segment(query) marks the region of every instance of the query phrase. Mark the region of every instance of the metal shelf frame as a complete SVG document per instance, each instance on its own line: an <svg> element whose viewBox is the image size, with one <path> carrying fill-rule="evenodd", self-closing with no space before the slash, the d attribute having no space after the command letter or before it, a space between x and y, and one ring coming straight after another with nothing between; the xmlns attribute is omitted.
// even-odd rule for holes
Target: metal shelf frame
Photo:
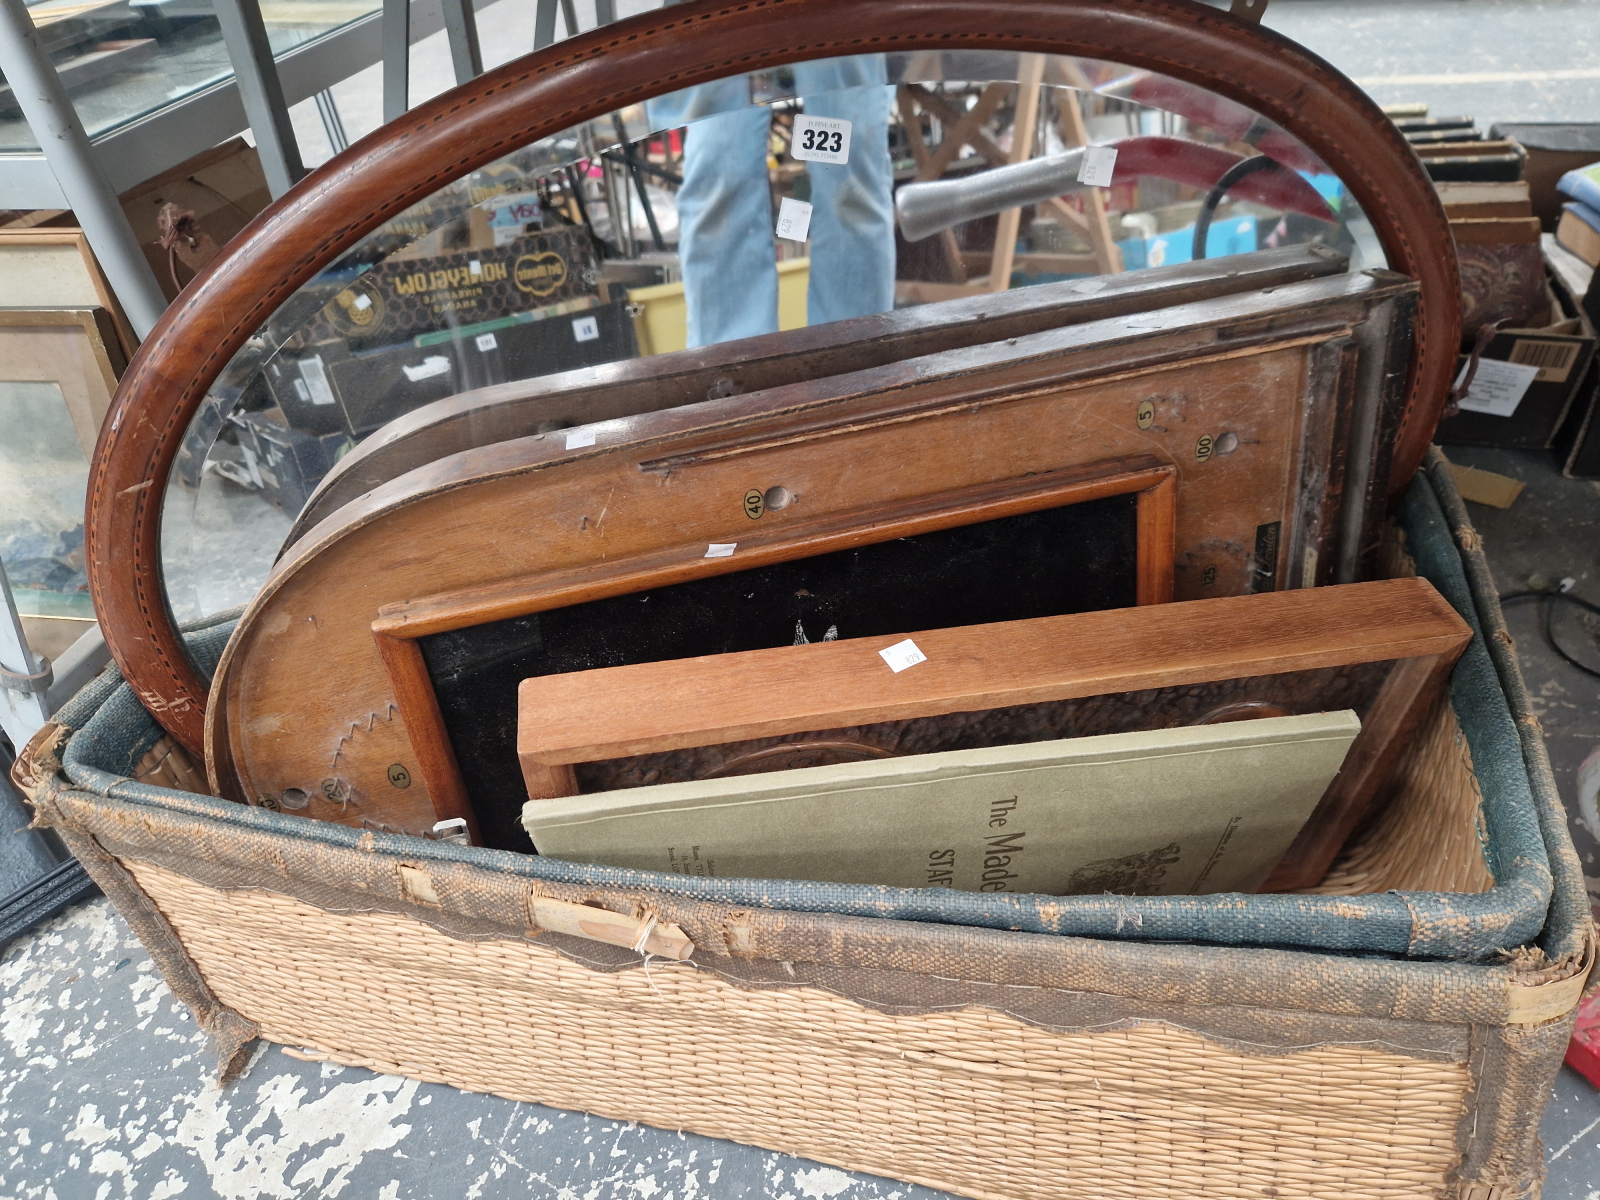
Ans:
<svg viewBox="0 0 1600 1200"><path fill-rule="evenodd" d="M95 139L92 147L113 191L122 192L251 127L251 122L237 82L230 78ZM382 60L382 9L288 52L274 60L285 106L295 105ZM0 209L71 208L43 152L0 155ZM447 28L446 11L454 5L460 12L463 0L411 0L407 39L411 45ZM487 7L496 0L472 0L473 14ZM475 56L463 47L462 56L469 63ZM471 49L477 49L474 29Z"/></svg>

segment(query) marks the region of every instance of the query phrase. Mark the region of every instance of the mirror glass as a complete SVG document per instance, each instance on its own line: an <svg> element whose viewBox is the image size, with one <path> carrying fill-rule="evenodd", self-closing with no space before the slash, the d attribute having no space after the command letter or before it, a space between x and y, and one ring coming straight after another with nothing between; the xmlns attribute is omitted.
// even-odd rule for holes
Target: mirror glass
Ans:
<svg viewBox="0 0 1600 1200"><path fill-rule="evenodd" d="M634 105L525 147L447 186L374 232L287 300L221 374L189 429L164 500L163 568L174 617L189 621L248 602L259 588L308 498L358 445L401 417L415 429L442 402L480 388L489 404L548 376L974 295L1317 242L1349 255L1351 271L1385 265L1369 224L1339 179L1294 137L1233 101L1162 76L1095 60L1047 55L957 51L841 57L731 77Z"/></svg>

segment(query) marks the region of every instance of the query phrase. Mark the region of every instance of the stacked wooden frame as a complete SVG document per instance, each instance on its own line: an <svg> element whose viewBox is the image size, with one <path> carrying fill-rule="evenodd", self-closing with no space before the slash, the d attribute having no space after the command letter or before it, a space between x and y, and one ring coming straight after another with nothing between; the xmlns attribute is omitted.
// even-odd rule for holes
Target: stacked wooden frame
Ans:
<svg viewBox="0 0 1600 1200"><path fill-rule="evenodd" d="M540 612L1119 493L1138 495L1136 603L1235 595L1359 577L1375 552L1393 428L1414 283L1386 273L1342 275L1108 318L591 426L581 439L564 430L500 442L440 458L348 502L293 544L243 619L218 670L207 720L208 771L220 794L292 809L343 823L422 832L459 817L480 842L478 815L425 662L422 639ZM493 752L515 769L510 722ZM488 834L488 844L523 848L503 827ZM783 505L750 505L750 493L785 496ZM707 557L710 545L737 547L725 557Z"/></svg>

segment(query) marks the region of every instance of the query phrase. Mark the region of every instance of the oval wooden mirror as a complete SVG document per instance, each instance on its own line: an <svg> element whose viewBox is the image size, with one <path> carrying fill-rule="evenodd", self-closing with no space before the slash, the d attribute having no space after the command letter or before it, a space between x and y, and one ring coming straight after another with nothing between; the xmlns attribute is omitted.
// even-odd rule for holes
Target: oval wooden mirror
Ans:
<svg viewBox="0 0 1600 1200"><path fill-rule="evenodd" d="M201 747L206 686L185 654L164 591L160 547L164 492L188 428L231 359L291 297L373 231L447 184L520 148L658 96L736 74L833 57L871 53L986 51L1008 55L1085 56L1151 72L1244 106L1297 141L1338 177L1365 214L1390 268L1417 281L1413 350L1397 427L1390 487L1403 485L1420 460L1444 402L1459 340L1458 284L1444 211L1409 147L1363 92L1325 63L1281 37L1205 5L1172 1L1109 5L1081 0L913 4L890 0L776 0L744 6L686 3L610 26L508 64L415 110L364 140L310 176L262 215L171 307L130 365L102 434L90 482L86 543L91 589L116 661L151 711L191 751Z"/></svg>

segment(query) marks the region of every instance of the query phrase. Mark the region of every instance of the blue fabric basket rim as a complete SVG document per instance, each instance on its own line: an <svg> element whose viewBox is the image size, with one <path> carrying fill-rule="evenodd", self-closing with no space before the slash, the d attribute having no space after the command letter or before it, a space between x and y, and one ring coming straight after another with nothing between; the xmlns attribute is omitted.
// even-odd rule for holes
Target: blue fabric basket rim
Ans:
<svg viewBox="0 0 1600 1200"><path fill-rule="evenodd" d="M555 859L345 827L136 782L128 776L162 732L115 671L107 671L56 716L72 733L63 753L63 771L74 786L92 793L255 831L414 860L461 862L506 875L600 888L641 889L726 905L919 921L1079 937L1239 946L1273 946L1426 959L1483 961L1540 937L1555 889L1546 838L1563 836L1533 793L1524 744L1483 634L1481 580L1473 587L1440 499L1460 505L1438 456L1415 478L1396 514L1421 575L1430 580L1471 625L1474 636L1450 680L1451 699L1479 776L1493 888L1482 893L1392 892L1367 895L1045 896L759 879L711 878L570 863ZM233 622L220 618L188 633L190 649L202 671L213 670ZM1498 605L1484 610L1498 629Z"/></svg>

